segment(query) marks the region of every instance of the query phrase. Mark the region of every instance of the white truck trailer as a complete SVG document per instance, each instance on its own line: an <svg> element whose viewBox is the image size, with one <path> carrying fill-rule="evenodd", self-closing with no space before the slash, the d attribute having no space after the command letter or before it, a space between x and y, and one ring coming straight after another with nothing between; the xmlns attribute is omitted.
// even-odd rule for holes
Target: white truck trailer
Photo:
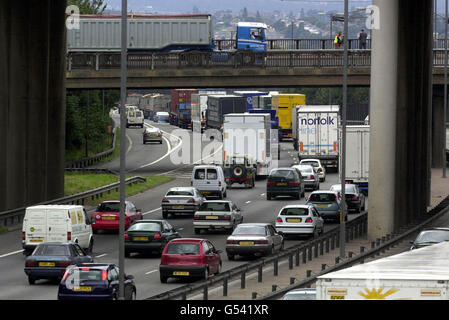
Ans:
<svg viewBox="0 0 449 320"><path fill-rule="evenodd" d="M345 181L358 185L360 190L366 195L368 195L369 164L369 145L370 125L358 125L356 126L346 126L346 149ZM339 133L339 163L341 163L341 145L342 131L340 128ZM339 170L339 176L341 180L341 170ZM340 164L338 168L342 168Z"/></svg>
<svg viewBox="0 0 449 320"><path fill-rule="evenodd" d="M340 121L339 106L333 105L300 105L292 109L292 133L294 149L298 151L298 160L309 158L319 159L324 166L329 167L337 168L338 164L338 130L340 126Z"/></svg>
<svg viewBox="0 0 449 320"><path fill-rule="evenodd" d="M271 117L270 113L264 114L234 113L224 115L223 134L223 160L230 156L235 154L248 155L256 164L256 176L267 176L272 168L273 164L273 159L277 158L277 154L273 154L272 150L273 144L271 137Z"/></svg>
<svg viewBox="0 0 449 320"><path fill-rule="evenodd" d="M405 252L348 268L326 274L317 278L316 287L316 300L449 300L449 242L442 242L433 245Z"/></svg>

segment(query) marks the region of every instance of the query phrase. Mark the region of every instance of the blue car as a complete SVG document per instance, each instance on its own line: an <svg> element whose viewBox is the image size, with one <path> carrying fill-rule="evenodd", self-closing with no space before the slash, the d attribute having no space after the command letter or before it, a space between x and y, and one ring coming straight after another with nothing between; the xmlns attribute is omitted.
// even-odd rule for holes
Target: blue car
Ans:
<svg viewBox="0 0 449 320"><path fill-rule="evenodd" d="M58 243L46 242L38 245L30 256L26 257L24 271L28 278L29 284L33 285L37 279L51 279L60 280L63 276L68 266L79 263L93 262L93 258L87 255L85 251L76 243Z"/></svg>
<svg viewBox="0 0 449 320"><path fill-rule="evenodd" d="M114 264L85 263L71 266L67 269L62 280L59 285L58 292L58 300L115 300L119 298L119 268ZM136 300L136 287L132 275L125 275L124 290L125 300Z"/></svg>

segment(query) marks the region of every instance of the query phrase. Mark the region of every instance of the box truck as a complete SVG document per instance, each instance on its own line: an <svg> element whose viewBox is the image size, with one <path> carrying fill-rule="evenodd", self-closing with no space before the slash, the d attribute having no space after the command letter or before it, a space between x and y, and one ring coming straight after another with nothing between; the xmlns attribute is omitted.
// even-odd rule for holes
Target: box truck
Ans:
<svg viewBox="0 0 449 320"><path fill-rule="evenodd" d="M256 177L267 176L272 168L272 159L273 155L272 148L271 123L270 114L231 113L224 116L223 133L223 159L225 164L227 163L226 158L235 155L242 155L246 156L253 161L253 163L256 168Z"/></svg>
<svg viewBox="0 0 449 320"><path fill-rule="evenodd" d="M252 110L254 107L255 102L254 102L257 98L259 96L265 95L269 92L253 91L234 91L234 94L237 95L242 96L247 98L247 111Z"/></svg>
<svg viewBox="0 0 449 320"><path fill-rule="evenodd" d="M449 300L449 243L447 241L383 258L367 263L328 273L317 278L316 287L316 300Z"/></svg>
<svg viewBox="0 0 449 320"><path fill-rule="evenodd" d="M205 130L206 124L206 117L207 103L209 95L226 95L226 91L214 90L199 90L199 93L192 94L191 99L191 107L192 127L192 131L201 133Z"/></svg>
<svg viewBox="0 0 449 320"><path fill-rule="evenodd" d="M369 141L370 125L360 125L358 126L346 126L346 140L345 179L348 183L352 183L358 185L360 190L366 195L368 195L369 162ZM342 131L340 128L339 133L339 163L341 163L341 145ZM338 168L341 168L340 164ZM341 174L341 169L339 173Z"/></svg>
<svg viewBox="0 0 449 320"><path fill-rule="evenodd" d="M223 125L224 115L232 113L242 113L246 112L247 105L246 98L241 96L233 95L210 95L207 102L206 121L206 129L214 129L221 130Z"/></svg>
<svg viewBox="0 0 449 320"><path fill-rule="evenodd" d="M276 109L276 114L279 120L279 128L281 137L281 141L287 138L292 138L292 109L299 105L306 105L306 96L303 94L276 94L272 96L272 109Z"/></svg>
<svg viewBox="0 0 449 320"><path fill-rule="evenodd" d="M331 105L319 105L315 106L309 105L295 107L292 110L293 133L292 134L294 147L298 152L298 160L309 158L319 159L324 166L338 168L338 129L340 126L340 121L339 106Z"/></svg>

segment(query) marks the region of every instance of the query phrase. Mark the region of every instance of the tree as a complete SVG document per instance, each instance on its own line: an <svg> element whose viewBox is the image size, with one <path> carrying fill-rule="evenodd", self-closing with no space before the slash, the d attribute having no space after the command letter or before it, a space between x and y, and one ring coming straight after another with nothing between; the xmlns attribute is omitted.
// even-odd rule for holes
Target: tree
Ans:
<svg viewBox="0 0 449 320"><path fill-rule="evenodd" d="M68 5L73 5L77 6L80 10L80 14L102 14L108 5L104 3L104 0L68 0Z"/></svg>

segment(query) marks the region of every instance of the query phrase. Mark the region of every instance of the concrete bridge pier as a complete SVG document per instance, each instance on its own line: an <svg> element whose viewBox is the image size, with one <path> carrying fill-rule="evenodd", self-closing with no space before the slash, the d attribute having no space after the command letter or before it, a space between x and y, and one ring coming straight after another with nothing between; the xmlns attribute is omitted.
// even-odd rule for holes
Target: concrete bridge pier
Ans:
<svg viewBox="0 0 449 320"><path fill-rule="evenodd" d="M2 60L0 65L0 211L11 209L63 196L64 188L65 113L65 0L27 0L23 1L0 1L0 56Z"/></svg>
<svg viewBox="0 0 449 320"><path fill-rule="evenodd" d="M368 238L374 239L392 232L426 210L428 199L430 158L428 154L430 147L430 107L431 95L432 9L432 0L419 1L403 0L373 0L373 5L379 7L380 21L380 29L372 29L373 45L372 53L370 122L371 126L370 147L370 194L368 224Z"/></svg>

